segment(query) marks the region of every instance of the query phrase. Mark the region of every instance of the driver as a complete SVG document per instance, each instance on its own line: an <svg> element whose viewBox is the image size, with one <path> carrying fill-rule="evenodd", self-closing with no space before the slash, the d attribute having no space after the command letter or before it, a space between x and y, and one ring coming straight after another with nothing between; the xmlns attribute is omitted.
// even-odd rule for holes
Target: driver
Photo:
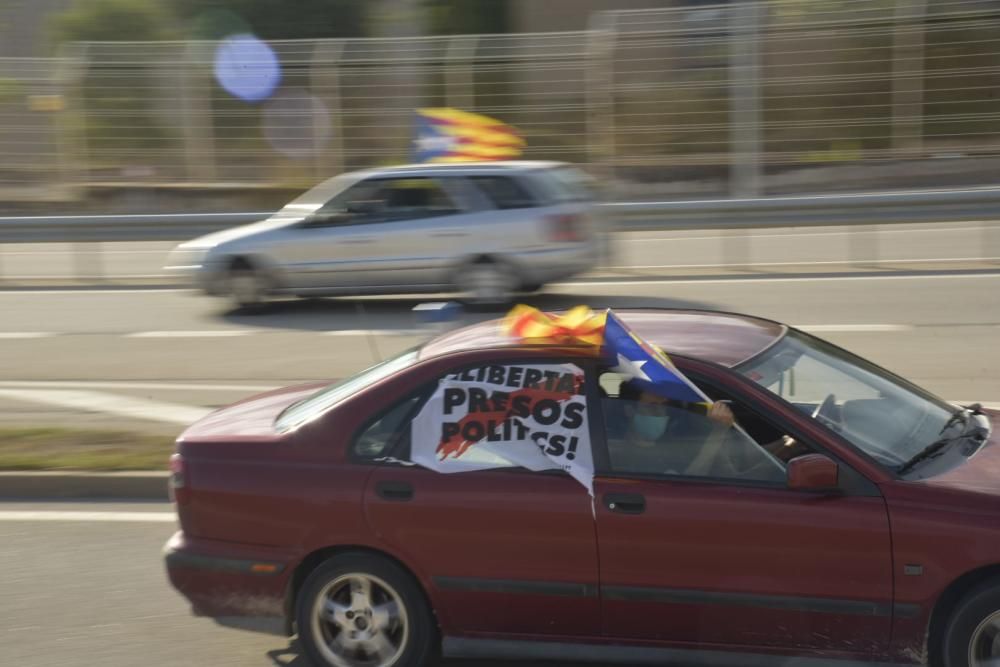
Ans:
<svg viewBox="0 0 1000 667"><path fill-rule="evenodd" d="M707 420L699 416L694 405L670 400L640 389L636 384L626 381L621 384L619 398L625 401L624 410L626 425L624 436L625 445L617 458L616 466L635 471L647 470L665 474L708 475L729 430L735 422L731 409L725 403L715 402L707 411Z"/></svg>
<svg viewBox="0 0 1000 667"><path fill-rule="evenodd" d="M626 421L623 446L614 454L616 468L634 471L647 471L662 474L678 474L694 476L721 476L752 475L760 468L773 468L773 464L752 456L743 456L749 447L756 449L757 445L742 433L734 433L735 417L726 402L714 402L706 412L702 406L670 400L642 390L634 383L627 381L621 384L619 398L624 400L624 414ZM772 455L785 461L802 452L797 442L788 435L762 446ZM738 470L736 464L746 457L750 459L747 469ZM725 446L727 455L720 455Z"/></svg>

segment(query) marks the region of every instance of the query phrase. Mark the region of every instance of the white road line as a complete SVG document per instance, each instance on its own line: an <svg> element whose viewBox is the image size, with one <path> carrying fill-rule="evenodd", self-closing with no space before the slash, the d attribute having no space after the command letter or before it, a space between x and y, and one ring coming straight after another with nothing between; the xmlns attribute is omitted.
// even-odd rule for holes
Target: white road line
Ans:
<svg viewBox="0 0 1000 667"><path fill-rule="evenodd" d="M73 289L63 289L59 288L47 289L0 289L0 295L18 295L32 297L39 295L64 295L87 294L138 294L161 293L188 293L194 290L181 288L163 288L152 287L144 289L125 289L103 288Z"/></svg>
<svg viewBox="0 0 1000 667"><path fill-rule="evenodd" d="M582 287L628 286L651 285L677 285L682 284L691 285L720 284L735 285L757 283L778 283L782 282L795 283L808 282L902 280L941 280L950 279L973 280L1000 280L1000 271L995 273L983 274L940 274L931 276L925 275L912 275L898 276L894 275L878 276L867 275L861 276L834 276L754 278L735 277L724 279L700 279L696 277L688 279L671 278L667 279L632 280L601 280L553 283L549 286L562 289L570 289Z"/></svg>
<svg viewBox="0 0 1000 667"><path fill-rule="evenodd" d="M118 389L199 391L268 391L280 388L286 385L228 384L208 384L165 382L144 382L84 381L55 381L9 380L0 382L0 388L73 389Z"/></svg>
<svg viewBox="0 0 1000 667"><path fill-rule="evenodd" d="M806 238L825 236L851 236L857 234L878 234L949 233L982 231L981 225L976 227L919 229L873 229L833 232L812 232L761 234L749 234L726 236L724 230L718 230L718 236L700 236L696 237L674 236L615 239L616 242L636 242L667 241L712 240L746 238L757 238L764 239L797 237ZM626 232L634 234L638 232Z"/></svg>
<svg viewBox="0 0 1000 667"><path fill-rule="evenodd" d="M52 337L58 334L51 332L0 332L0 339L32 339Z"/></svg>
<svg viewBox="0 0 1000 667"><path fill-rule="evenodd" d="M909 264L958 262L990 262L1000 260L1000 257L973 257L971 258L934 258L912 259L889 259L867 260L863 263L870 265L907 263ZM673 264L651 265L625 265L608 268L613 271L693 268L730 268L731 264L718 263L714 264ZM811 265L847 265L852 263L848 260L837 260L827 261L768 262L752 262L748 266L761 267L767 267Z"/></svg>
<svg viewBox="0 0 1000 667"><path fill-rule="evenodd" d="M43 389L0 389L0 397L18 401L38 403L91 412L107 413L125 417L178 424L186 426L200 419L212 411L212 409L92 391Z"/></svg>
<svg viewBox="0 0 1000 667"><path fill-rule="evenodd" d="M136 522L165 523L176 522L176 515L171 512L138 512L116 511L0 511L0 521L26 521L30 522L45 521L80 522Z"/></svg>
<svg viewBox="0 0 1000 667"><path fill-rule="evenodd" d="M417 336L430 333L432 332L418 329L373 329L371 330L331 330L322 332L322 335L329 336L349 336L386 335Z"/></svg>
<svg viewBox="0 0 1000 667"><path fill-rule="evenodd" d="M817 333L838 332L887 332L908 331L915 328L911 325L885 324L816 324L812 325L791 325L804 331Z"/></svg>
<svg viewBox="0 0 1000 667"><path fill-rule="evenodd" d="M252 330L213 330L191 331L147 331L124 334L124 337L131 338L190 338L213 337L234 337L250 335L257 332Z"/></svg>

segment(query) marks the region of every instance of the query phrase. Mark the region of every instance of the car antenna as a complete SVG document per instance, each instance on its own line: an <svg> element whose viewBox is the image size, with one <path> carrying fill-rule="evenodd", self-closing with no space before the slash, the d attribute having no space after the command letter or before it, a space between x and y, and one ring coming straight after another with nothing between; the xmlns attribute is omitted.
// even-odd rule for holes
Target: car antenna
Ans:
<svg viewBox="0 0 1000 667"><path fill-rule="evenodd" d="M371 352L376 362L381 364L382 360L376 339L373 331L368 323L367 313L362 299L356 299L355 302L357 311L361 321L361 325L364 329L366 333L366 337Z"/></svg>

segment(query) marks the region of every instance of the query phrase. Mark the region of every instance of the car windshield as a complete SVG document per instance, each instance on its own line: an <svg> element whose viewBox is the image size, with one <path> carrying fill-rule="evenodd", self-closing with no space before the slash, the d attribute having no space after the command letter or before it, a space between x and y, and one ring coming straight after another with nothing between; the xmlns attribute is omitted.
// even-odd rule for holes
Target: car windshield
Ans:
<svg viewBox="0 0 1000 667"><path fill-rule="evenodd" d="M388 359L353 376L331 385L304 399L289 406L278 416L274 427L280 432L291 430L319 416L338 403L369 386L410 366L417 360L418 348L412 348L395 357Z"/></svg>
<svg viewBox="0 0 1000 667"><path fill-rule="evenodd" d="M912 384L833 345L799 332L790 331L781 341L762 354L739 366L736 370L788 401L796 407L839 433L853 444L884 465L897 468L939 438L955 408Z"/></svg>
<svg viewBox="0 0 1000 667"><path fill-rule="evenodd" d="M310 213L316 210L349 187L361 180L361 176L354 174L342 174L325 181L312 188L286 204L279 212L280 215L293 215L298 216Z"/></svg>

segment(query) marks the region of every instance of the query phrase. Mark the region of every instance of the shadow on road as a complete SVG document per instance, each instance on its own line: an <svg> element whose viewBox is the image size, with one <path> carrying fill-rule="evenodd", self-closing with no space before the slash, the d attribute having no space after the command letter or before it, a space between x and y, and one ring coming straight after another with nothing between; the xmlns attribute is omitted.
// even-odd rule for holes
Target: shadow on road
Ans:
<svg viewBox="0 0 1000 667"><path fill-rule="evenodd" d="M267 328L309 331L335 331L369 329L382 330L406 330L421 328L411 310L418 304L436 300L432 298L379 297L375 298L325 298L275 301L252 311L233 310L220 313L219 317L232 324L254 328ZM584 294L540 294L523 296L519 301L546 310L560 310L583 304L598 310L606 307L619 308L680 308L713 309L717 307L712 304L670 298L618 295L597 297ZM469 324L502 316L509 307L464 309L459 324Z"/></svg>

